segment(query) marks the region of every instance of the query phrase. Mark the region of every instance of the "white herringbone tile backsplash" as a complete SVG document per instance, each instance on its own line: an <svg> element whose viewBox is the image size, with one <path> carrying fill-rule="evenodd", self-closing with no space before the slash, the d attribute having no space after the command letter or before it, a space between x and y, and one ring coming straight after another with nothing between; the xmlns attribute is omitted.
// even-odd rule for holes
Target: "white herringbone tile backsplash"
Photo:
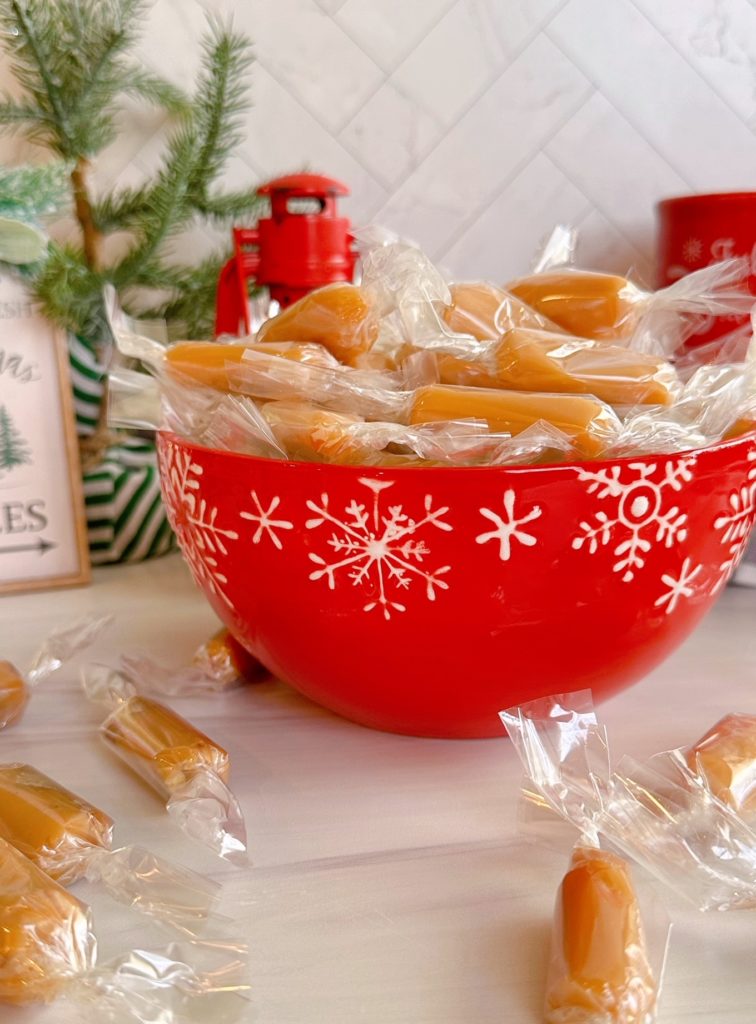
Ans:
<svg viewBox="0 0 756 1024"><path fill-rule="evenodd" d="M645 282L653 280L654 204L661 197L695 191L756 189L756 0L439 0L210 0L205 7L235 20L255 41L256 63L251 76L254 104L247 117L245 142L228 175L233 184L260 182L283 172L306 168L341 177L353 190L344 207L356 225L376 220L421 244L451 275L502 280L525 270L536 247L556 221L579 226L582 262L619 271L633 270ZM204 17L202 7L191 0L156 0L142 51L145 61L185 86L191 86ZM124 118L122 135L100 163L99 181L131 183L155 166L160 154L161 124L135 107ZM29 155L29 148L4 139L1 152L8 161ZM191 234L199 256L213 243L209 232L199 229Z"/></svg>

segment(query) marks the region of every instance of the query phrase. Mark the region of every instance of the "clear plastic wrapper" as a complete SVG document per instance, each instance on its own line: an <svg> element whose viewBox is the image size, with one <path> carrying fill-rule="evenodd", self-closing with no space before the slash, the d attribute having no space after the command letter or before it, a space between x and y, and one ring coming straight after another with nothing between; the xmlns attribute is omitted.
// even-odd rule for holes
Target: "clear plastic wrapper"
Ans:
<svg viewBox="0 0 756 1024"><path fill-rule="evenodd" d="M597 340L630 339L636 332L642 319L651 316L694 314L717 315L748 314L753 304L753 298L742 285L749 274L746 259L734 259L703 268L684 277L666 288L653 292L644 291L622 276L575 269L571 267L543 271L509 283L506 288L544 316L576 336Z"/></svg>
<svg viewBox="0 0 756 1024"><path fill-rule="evenodd" d="M721 719L684 753L686 762L691 771L701 778L714 796L733 809L748 821L756 819L756 715L730 714Z"/></svg>
<svg viewBox="0 0 756 1024"><path fill-rule="evenodd" d="M107 814L29 765L13 763L0 765L0 837L16 848L53 879L66 887L84 877L103 886L113 898L189 933L209 917L217 900L219 886L193 872L169 863L140 847L131 846L112 850L113 821Z"/></svg>
<svg viewBox="0 0 756 1024"><path fill-rule="evenodd" d="M415 424L437 421L473 418L486 421L491 431L498 431L515 435L541 421L551 424L569 437L579 455L594 459L605 452L615 443L621 428L620 421L610 407L591 397L433 385L416 390L411 400L409 422Z"/></svg>
<svg viewBox="0 0 756 1024"><path fill-rule="evenodd" d="M655 973L650 963L641 912L628 863L613 853L581 843L573 851L570 866L562 882L557 896L546 990L544 1021L548 1024L652 1024L656 1019L659 972Z"/></svg>
<svg viewBox="0 0 756 1024"><path fill-rule="evenodd" d="M53 631L45 640L35 655L29 668L23 675L10 661L0 661L0 730L19 721L23 715L31 693L31 689L74 658L92 644L113 619L111 615L92 615Z"/></svg>
<svg viewBox="0 0 756 1024"><path fill-rule="evenodd" d="M657 755L643 765L625 757L614 770L610 763L606 733L597 720L588 691L541 699L501 713L501 718L525 769L524 796L536 819L547 806L580 831L595 846L602 839L647 870L662 883L703 910L756 909L756 835L736 813L715 797L677 751Z"/></svg>
<svg viewBox="0 0 756 1024"><path fill-rule="evenodd" d="M152 699L135 693L133 683L121 673L96 666L83 672L84 691L90 699L108 705L112 709L100 727L101 737L108 747L166 801L166 810L187 834L212 849L220 856L232 862L246 863L246 829L238 801L228 786L230 765L227 751L167 706Z"/></svg>
<svg viewBox="0 0 756 1024"><path fill-rule="evenodd" d="M510 329L497 340L483 345L475 352L455 354L453 344L445 354L439 344L437 351L440 378L443 383L541 392L589 394L612 405L652 404L670 406L681 387L674 366L660 357L632 351L624 347L591 341L553 332L522 327Z"/></svg>

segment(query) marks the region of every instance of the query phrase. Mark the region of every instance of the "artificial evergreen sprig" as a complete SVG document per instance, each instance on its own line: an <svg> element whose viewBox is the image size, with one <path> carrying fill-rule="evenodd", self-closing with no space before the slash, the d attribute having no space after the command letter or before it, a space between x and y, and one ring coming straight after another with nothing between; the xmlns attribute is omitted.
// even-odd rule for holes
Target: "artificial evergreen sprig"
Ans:
<svg viewBox="0 0 756 1024"><path fill-rule="evenodd" d="M252 59L248 39L212 20L203 44L201 69L193 96L188 97L156 75L136 65L129 56L149 4L139 0L0 0L0 26L14 73L24 92L20 99L0 99L0 128L19 130L69 164L72 202L81 231L81 244L51 244L45 260L25 269L48 316L97 343L108 342L101 297L104 283L114 283L127 310L138 314L149 305L149 291L161 291L160 312L167 316L185 316L185 336L203 336L211 329L215 284L225 253L203 261L198 267L172 264L169 241L199 216L216 221L247 220L256 214L258 203L252 188L228 193L215 185L242 130L240 117L247 104L245 76ZM114 138L121 97L130 93L150 101L178 119L167 141L165 156L156 178L142 185L93 198L90 189L90 168L100 151ZM115 262L104 261L104 237L115 231L131 235L130 248Z"/></svg>

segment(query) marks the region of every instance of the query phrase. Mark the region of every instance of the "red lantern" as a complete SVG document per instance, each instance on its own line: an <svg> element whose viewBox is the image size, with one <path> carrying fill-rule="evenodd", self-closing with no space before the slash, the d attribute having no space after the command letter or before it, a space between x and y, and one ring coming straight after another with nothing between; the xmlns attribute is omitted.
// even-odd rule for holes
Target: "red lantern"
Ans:
<svg viewBox="0 0 756 1024"><path fill-rule="evenodd" d="M252 327L248 298L248 280L253 279L258 286L267 288L271 299L284 308L314 289L333 282L352 281L356 256L348 218L338 216L336 196L349 194L347 187L334 179L312 174L296 174L279 178L260 187L258 194L270 197L271 216L260 220L255 229L233 229L234 255L223 268L219 279L216 301L215 335L251 333Z"/></svg>

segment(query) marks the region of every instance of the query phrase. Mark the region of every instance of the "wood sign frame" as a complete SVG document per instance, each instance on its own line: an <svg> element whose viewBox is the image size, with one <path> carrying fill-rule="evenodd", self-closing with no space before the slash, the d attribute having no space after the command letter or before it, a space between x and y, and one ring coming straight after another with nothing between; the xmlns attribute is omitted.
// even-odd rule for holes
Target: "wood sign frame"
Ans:
<svg viewBox="0 0 756 1024"><path fill-rule="evenodd" d="M90 580L87 534L65 334L40 315L24 285L8 275L0 275L0 594L85 584Z"/></svg>

